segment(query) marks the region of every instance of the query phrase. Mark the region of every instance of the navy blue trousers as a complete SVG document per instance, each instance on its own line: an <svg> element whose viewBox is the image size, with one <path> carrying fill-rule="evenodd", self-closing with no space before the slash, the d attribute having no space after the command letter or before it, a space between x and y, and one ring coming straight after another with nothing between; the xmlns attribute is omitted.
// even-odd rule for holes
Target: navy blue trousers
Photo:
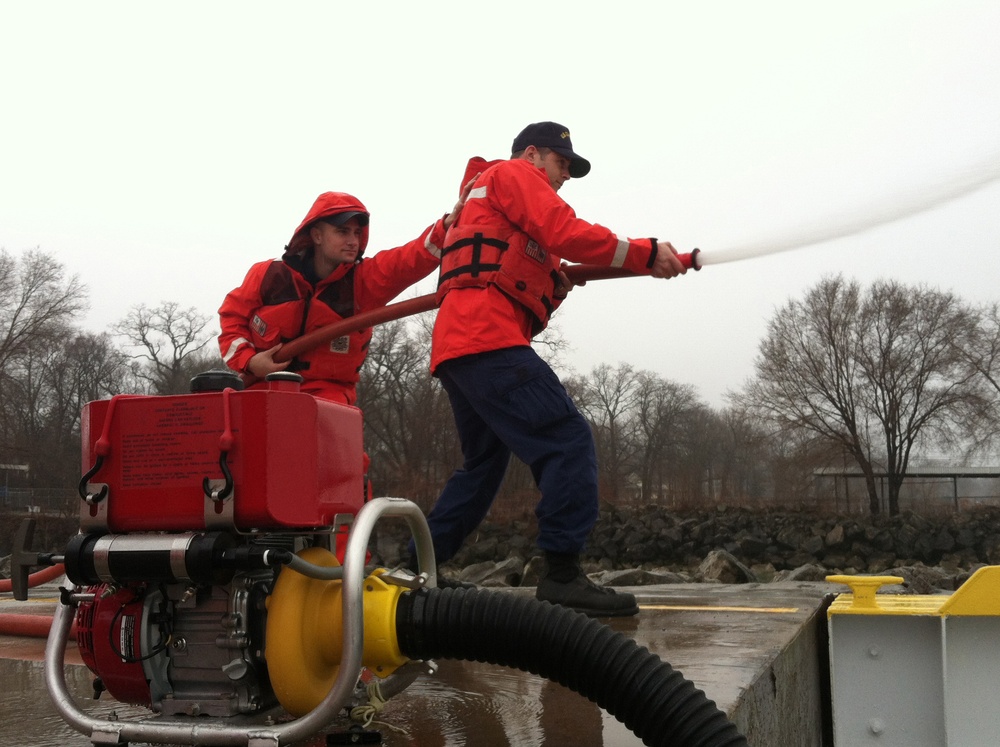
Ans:
<svg viewBox="0 0 1000 747"><path fill-rule="evenodd" d="M463 454L464 465L453 473L428 517L437 561L442 564L456 554L464 540L485 517L501 485L512 452L530 468L542 496L536 507L539 531L537 543L542 550L560 553L580 553L598 515L597 469L594 440L589 426L550 367L529 347L515 347L453 359L438 366L436 373L450 399Z"/></svg>

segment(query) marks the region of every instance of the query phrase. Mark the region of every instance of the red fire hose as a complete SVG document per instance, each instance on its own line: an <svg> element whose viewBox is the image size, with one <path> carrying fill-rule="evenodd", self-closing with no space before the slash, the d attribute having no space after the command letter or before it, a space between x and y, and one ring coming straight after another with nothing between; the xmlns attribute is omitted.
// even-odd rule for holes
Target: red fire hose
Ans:
<svg viewBox="0 0 1000 747"><path fill-rule="evenodd" d="M28 576L28 587L30 588L53 580L59 577L65 573L63 564L55 564ZM13 589L13 582L9 579L0 579L0 593L10 593Z"/></svg>
<svg viewBox="0 0 1000 747"><path fill-rule="evenodd" d="M52 615L12 614L0 613L0 635L5 635L42 638L47 638L52 621ZM64 564L56 564L28 576L28 587L31 588L56 579L65 573ZM0 579L0 593L12 592L13 584L10 579Z"/></svg>
<svg viewBox="0 0 1000 747"><path fill-rule="evenodd" d="M52 615L14 614L0 614L0 635L4 635L39 638L47 638L53 621ZM71 629L70 635L75 637L75 621Z"/></svg>
<svg viewBox="0 0 1000 747"><path fill-rule="evenodd" d="M358 314L307 333L283 345L273 358L278 362L287 361L306 351L344 335L385 322L432 310L436 306L435 293L422 296ZM564 271L574 284L595 280L634 277L644 277L624 269L598 265L577 264L567 266ZM677 255L687 269L700 270L697 256L700 250L696 249L690 252ZM243 374L247 386L257 380L248 374Z"/></svg>

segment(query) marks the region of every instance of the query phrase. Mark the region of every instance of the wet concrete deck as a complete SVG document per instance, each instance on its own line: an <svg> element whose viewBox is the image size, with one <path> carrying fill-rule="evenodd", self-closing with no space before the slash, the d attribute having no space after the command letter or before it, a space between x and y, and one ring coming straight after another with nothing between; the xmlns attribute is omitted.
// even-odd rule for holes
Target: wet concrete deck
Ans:
<svg viewBox="0 0 1000 747"><path fill-rule="evenodd" d="M690 584L630 588L640 602L639 616L604 621L671 664L719 705L755 746L829 744L829 704L824 611L837 587L819 582L736 585ZM441 661L435 677L423 677L387 704L376 725L386 746L401 745L579 745L583 747L627 747L643 743L614 718L574 692L531 674L477 662ZM88 738L69 729L56 714L45 691L43 670L44 640L0 635L0 730L27 747L91 744ZM91 677L72 644L66 653L68 684L85 711L133 719L141 710L109 700L89 701ZM0 594L0 613L50 615L57 602L57 585L50 584L31 590L28 602L16 602L10 594ZM307 743L312 747L327 743L320 735ZM531 593L526 589L506 593Z"/></svg>

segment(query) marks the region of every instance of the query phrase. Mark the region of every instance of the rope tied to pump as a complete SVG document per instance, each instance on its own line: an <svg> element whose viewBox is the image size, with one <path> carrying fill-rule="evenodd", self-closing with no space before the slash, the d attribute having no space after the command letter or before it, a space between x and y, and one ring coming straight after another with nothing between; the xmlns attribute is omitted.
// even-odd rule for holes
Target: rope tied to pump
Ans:
<svg viewBox="0 0 1000 747"><path fill-rule="evenodd" d="M379 681L371 681L364 689L369 702L350 708L349 715L351 720L360 723L365 730L375 724L386 727L402 735L409 736L407 731L395 725L382 721L375 721L375 717L381 712L389 699L383 696Z"/></svg>

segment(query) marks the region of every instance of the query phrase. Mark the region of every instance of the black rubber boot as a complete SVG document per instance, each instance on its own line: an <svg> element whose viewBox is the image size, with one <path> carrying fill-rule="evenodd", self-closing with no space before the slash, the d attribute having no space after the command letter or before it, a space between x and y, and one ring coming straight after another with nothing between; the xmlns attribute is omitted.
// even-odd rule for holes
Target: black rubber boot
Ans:
<svg viewBox="0 0 1000 747"><path fill-rule="evenodd" d="M538 584L536 591L536 599L570 608L592 617L615 616L631 616L637 614L639 610L634 595L626 592L617 592L613 589L596 585L583 572L579 565L579 556L546 552L547 573Z"/></svg>

